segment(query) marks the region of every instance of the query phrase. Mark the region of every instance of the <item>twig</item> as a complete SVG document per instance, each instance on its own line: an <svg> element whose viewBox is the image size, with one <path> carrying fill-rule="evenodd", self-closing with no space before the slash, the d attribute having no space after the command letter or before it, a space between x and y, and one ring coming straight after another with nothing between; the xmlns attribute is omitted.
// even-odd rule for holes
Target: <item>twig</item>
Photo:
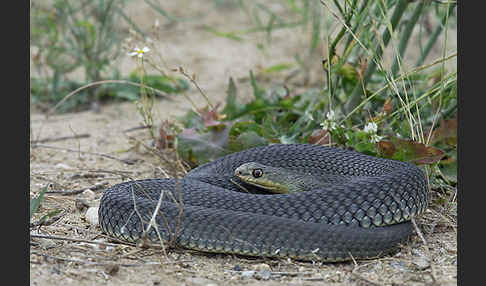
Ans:
<svg viewBox="0 0 486 286"><path fill-rule="evenodd" d="M173 164L173 160L171 160L163 156L162 152L158 149L154 147L147 146L144 142L139 139L135 137L131 136L125 134L127 138L134 141L138 144L143 147L148 151L155 155L159 158L165 163L169 165ZM183 162L182 161L178 159L175 161L179 164L180 170L181 170L185 173L187 173L186 169L184 167L181 162ZM177 175L177 170L178 169L174 168L175 170L170 174L174 177L178 176ZM177 152L175 152L176 156L178 156Z"/></svg>
<svg viewBox="0 0 486 286"><path fill-rule="evenodd" d="M420 229L418 227L413 216L411 217L411 221L414 227L417 234L423 242L424 244L427 256L427 257L430 261L430 266L431 272L430 274L434 284L438 282L437 281L435 277L435 270L433 265L429 248L428 244Z"/></svg>
<svg viewBox="0 0 486 286"><path fill-rule="evenodd" d="M310 275L315 274L315 272L286 272L274 271L270 271L270 274L273 275L290 276L292 277ZM243 271L239 270L225 270L227 272L236 273L240 273Z"/></svg>
<svg viewBox="0 0 486 286"><path fill-rule="evenodd" d="M86 133L85 134L81 134L70 136L66 136L50 138L46 138L37 140L31 140L30 143L33 144L49 142L53 142L65 140L72 139L86 138L91 136L90 134Z"/></svg>
<svg viewBox="0 0 486 286"><path fill-rule="evenodd" d="M379 286L383 285L378 283L377 283L370 280L364 277L357 273L353 272L351 272L351 276L352 275L361 280L362 280L367 283L371 285Z"/></svg>
<svg viewBox="0 0 486 286"><path fill-rule="evenodd" d="M66 148L54 146L39 144L34 144L30 146L33 148L44 148L62 150L70 152L88 154L98 156L100 156L118 161L128 165L132 165L134 163L133 162L129 160L125 160L114 157L106 154L84 151L77 150Z"/></svg>
<svg viewBox="0 0 486 286"><path fill-rule="evenodd" d="M165 246L164 246L162 238L158 230L158 227L155 220L157 215L159 212L165 191L163 190L162 190L160 195L155 209L149 222L146 231L145 229L142 235L142 238L146 238L148 234L148 233L153 226L155 229L159 238L164 254L166 254Z"/></svg>
<svg viewBox="0 0 486 286"><path fill-rule="evenodd" d="M39 226L47 226L52 224L60 219L65 216L65 213L61 213L59 214L49 218L45 218L49 216L45 216L41 218L41 219L33 223L30 223L30 228L31 228Z"/></svg>
<svg viewBox="0 0 486 286"><path fill-rule="evenodd" d="M56 190L46 191L46 193L55 194L68 195L72 195L81 193L89 189L95 191L93 190L98 190L103 188L107 186L108 184L108 182L103 182L94 185L90 187L82 188L84 189L70 190Z"/></svg>
<svg viewBox="0 0 486 286"><path fill-rule="evenodd" d="M350 252L349 254L354 264L354 268L353 269L350 273L357 278L366 282L372 285L381 285L381 284L371 281L357 273L356 271L360 268L357 263L355 259Z"/></svg>
<svg viewBox="0 0 486 286"><path fill-rule="evenodd" d="M316 274L313 272L287 272L271 271L272 276L273 275L290 276L294 277L295 276L300 276Z"/></svg>
<svg viewBox="0 0 486 286"><path fill-rule="evenodd" d="M179 66L178 71L192 82L196 87L202 96L203 96L210 107L212 109L214 109L214 106L210 101L206 94L204 93L195 80L194 77L189 76L184 70L181 66L180 68ZM194 103L193 105L195 106ZM191 102L192 104L192 101Z"/></svg>
<svg viewBox="0 0 486 286"><path fill-rule="evenodd" d="M85 85L73 91L66 96L47 112L46 117L47 117L53 113L59 106L72 96L82 90L93 86L109 83L116 83L127 84L150 89L150 90L163 96L169 98L167 94L157 89L150 87L138 83L125 80L103 80L101 81L93 82Z"/></svg>
<svg viewBox="0 0 486 286"><path fill-rule="evenodd" d="M95 169L80 169L78 170L85 171L95 173L105 173L117 175L128 178L131 178L128 176L135 173L135 171L114 170Z"/></svg>
<svg viewBox="0 0 486 286"><path fill-rule="evenodd" d="M139 126L130 128L123 130L122 131L122 132L126 133L138 130L151 128L154 126L150 125L142 125L144 126Z"/></svg>
<svg viewBox="0 0 486 286"><path fill-rule="evenodd" d="M415 221L414 216L413 218L412 216L411 221L414 227L416 232L423 242L427 250L427 253L429 249L428 246L427 242L424 237L421 231L418 227Z"/></svg>
<svg viewBox="0 0 486 286"><path fill-rule="evenodd" d="M83 264L97 266L113 266L134 267L152 265L166 265L192 262L191 260L179 261L174 261L162 263L163 262L148 262L136 264L129 264L117 263L109 262L105 263L101 262L94 262L76 259L68 258L61 257L48 255L36 252L31 252L31 254L38 255L49 259L53 259L55 260L71 262Z"/></svg>
<svg viewBox="0 0 486 286"><path fill-rule="evenodd" d="M99 245L116 247L120 245L118 244L108 243L104 242L94 241L89 240L72 238L68 237L64 237L47 235L34 234L30 234L31 239L32 238L40 238L47 239L60 240L76 242L81 242L93 244L97 244ZM135 246L135 244L128 243L126 242L122 242L130 246Z"/></svg>

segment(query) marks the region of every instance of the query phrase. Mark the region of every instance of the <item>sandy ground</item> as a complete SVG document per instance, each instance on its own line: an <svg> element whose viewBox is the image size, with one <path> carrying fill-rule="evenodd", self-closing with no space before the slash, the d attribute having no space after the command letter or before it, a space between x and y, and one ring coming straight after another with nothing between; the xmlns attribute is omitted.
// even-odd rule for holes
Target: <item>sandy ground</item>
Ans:
<svg viewBox="0 0 486 286"><path fill-rule="evenodd" d="M46 117L33 106L31 116L31 141L84 134L90 135L83 138L41 143L38 148L31 148L30 163L31 198L48 184L50 190L64 190L91 189L75 195L46 194L33 221L54 210L60 210L59 219L51 225L31 228L31 234L50 236L51 239L32 238L30 252L30 285L282 285L422 285L436 282L441 285L457 285L457 249L455 204L447 204L445 209L439 204L432 204L430 209L416 221L423 233L426 245L419 236L414 236L396 255L376 260L331 264L316 264L282 260L240 257L220 254L208 254L184 250L174 250L164 253L160 250L144 249L122 244L117 245L91 244L86 241L112 242L102 234L99 227L87 222L85 205L97 206L103 189L95 189L98 184L113 185L129 178L136 179L162 177L167 167L141 146L140 142L150 144L150 138L145 130L127 132L123 131L143 124L134 103L103 105L99 111L92 110ZM249 22L240 9L215 10L205 1L197 2L181 1L179 8L170 3L163 7L179 16L184 11L205 13L200 21L165 25L166 21L141 1L129 5L128 14L144 29L149 29L158 18L162 26L158 32L157 51L163 56L169 67L183 66L189 74L196 73L198 83L214 104L224 99L229 76L245 79L250 71L280 63L291 63L295 54L306 50L300 44L307 41L310 31L281 30L273 34L271 47L262 53L256 46L266 35L245 35L245 41L239 42L215 36L202 29L202 23L228 31L238 30ZM184 96L179 95L157 101L154 108L156 123L185 113L192 106ZM134 60L124 56L116 63L126 75L136 67ZM205 105L204 98L192 87L186 94L200 107ZM315 55L317 64L310 65L311 82L319 82L319 55ZM239 83L239 94L243 99L250 91L248 83ZM431 196L432 202L449 197L435 191ZM455 33L448 35L453 49L455 49ZM52 239L53 236L71 238L80 241ZM131 166L118 159L133 161ZM411 52L409 56L412 63L416 56ZM434 55L441 55L438 48Z"/></svg>

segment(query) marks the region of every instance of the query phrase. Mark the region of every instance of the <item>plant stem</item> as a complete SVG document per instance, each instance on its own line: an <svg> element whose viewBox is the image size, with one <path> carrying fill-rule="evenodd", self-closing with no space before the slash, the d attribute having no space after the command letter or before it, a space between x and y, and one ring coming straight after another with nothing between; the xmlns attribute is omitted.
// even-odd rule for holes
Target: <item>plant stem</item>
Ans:
<svg viewBox="0 0 486 286"><path fill-rule="evenodd" d="M359 103L362 92L362 89L366 87L367 82L374 73L376 69L376 62L380 61L383 51L380 45L377 43L374 56L375 61L370 61L363 79L364 85L363 87L359 82L355 87L351 96L345 108L346 112L353 110ZM390 21L391 29L394 30L397 26L409 3L409 0L400 0L394 10L392 17ZM391 39L391 35L389 29L385 29L382 37L384 48L388 45L389 40Z"/></svg>
<svg viewBox="0 0 486 286"><path fill-rule="evenodd" d="M425 59L431 50L433 46L436 42L438 37L442 31L444 27L446 21L448 17L453 11L457 5L454 3L450 5L448 10L446 14L442 18L440 23L432 34L427 43L423 52L418 60L415 65L418 66L422 65L425 60Z"/></svg>
<svg viewBox="0 0 486 286"><path fill-rule="evenodd" d="M334 40L331 45L329 50L330 54L329 58L332 59L335 54L335 49L338 43L342 38L345 34L346 30L346 26L343 26ZM350 22L354 14L353 13L349 13L344 19L345 24L349 26L350 26ZM359 20L356 25L352 30L354 33L359 25ZM367 3L370 0L365 0L365 3L363 3L362 8L363 10L363 7L366 7ZM356 5L356 0L353 3L354 8ZM346 46L350 45L348 43Z"/></svg>
<svg viewBox="0 0 486 286"><path fill-rule="evenodd" d="M406 25L402 34L399 45L398 50L399 53L395 59L391 69L394 76L397 71L399 66L399 62L403 57L413 30L419 18L422 13L424 6L425 8L426 1L420 1L416 7L409 21Z"/></svg>

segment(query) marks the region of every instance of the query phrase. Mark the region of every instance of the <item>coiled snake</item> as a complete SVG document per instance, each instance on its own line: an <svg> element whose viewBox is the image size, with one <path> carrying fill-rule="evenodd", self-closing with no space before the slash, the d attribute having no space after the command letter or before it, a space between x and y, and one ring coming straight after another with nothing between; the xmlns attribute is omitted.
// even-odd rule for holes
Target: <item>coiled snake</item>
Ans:
<svg viewBox="0 0 486 286"><path fill-rule="evenodd" d="M337 148L303 144L276 144L246 150L225 156L191 170L183 179L149 179L123 182L105 190L100 203L99 220L102 230L111 236L131 242L139 240L146 229L161 195L162 199L155 225L146 234L151 241L170 241L181 247L202 251L271 257L289 257L300 260L331 261L372 258L388 254L396 249L398 244L404 242L412 232L411 216L416 216L426 209L428 202L426 177L419 168L409 163L369 156L356 152ZM234 173L237 168L247 162L256 162L269 166L283 168L293 173L316 178L320 183L312 185L309 190L279 194L271 194L239 179Z"/></svg>

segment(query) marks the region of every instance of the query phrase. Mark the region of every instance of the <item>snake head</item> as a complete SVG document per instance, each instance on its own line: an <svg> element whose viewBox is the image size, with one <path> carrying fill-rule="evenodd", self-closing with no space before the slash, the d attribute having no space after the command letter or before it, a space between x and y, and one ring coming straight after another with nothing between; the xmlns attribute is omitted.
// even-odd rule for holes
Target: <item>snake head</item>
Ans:
<svg viewBox="0 0 486 286"><path fill-rule="evenodd" d="M244 182L251 185L256 186L273 193L289 193L288 188L286 184L281 180L282 171L277 168L272 167L261 164L257 162L249 162L243 164L236 168L234 172L235 176Z"/></svg>

